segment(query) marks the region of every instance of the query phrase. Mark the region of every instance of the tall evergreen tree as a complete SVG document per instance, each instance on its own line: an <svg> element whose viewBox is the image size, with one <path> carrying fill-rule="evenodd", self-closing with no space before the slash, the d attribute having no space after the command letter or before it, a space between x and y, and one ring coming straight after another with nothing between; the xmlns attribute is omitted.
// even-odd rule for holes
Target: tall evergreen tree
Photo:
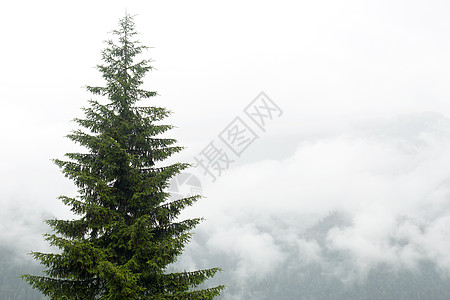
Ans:
<svg viewBox="0 0 450 300"><path fill-rule="evenodd" d="M105 104L91 99L89 108L84 108L85 119L75 119L82 129L73 131L68 137L87 149L87 153L66 153L67 160L54 160L66 177L71 178L79 189L76 197L59 197L80 218L72 220L51 219L47 221L54 233L45 235L50 244L59 248L60 253L48 253L32 252L33 257L46 267L46 276L23 275L24 279L35 288L53 299L211 299L220 294L223 286L201 289L195 288L220 270L216 268L188 272L168 273L167 266L175 261L190 238L192 229L200 222L201 218L189 219L181 221L177 218L183 209L193 204L200 196L195 196L172 201L165 190L170 179L190 165L183 163L159 166L163 160L183 149L175 144L177 140L156 137L173 127L159 124L170 113L166 108L136 106L137 101L153 97L157 94L140 88L145 74L152 69L149 60L134 61L146 47L136 41L133 18L127 14L119 23L119 29L112 32L118 39L106 41L107 47L102 53L104 64L97 67L106 83L104 87L88 86L87 90L93 94L107 98Z"/></svg>

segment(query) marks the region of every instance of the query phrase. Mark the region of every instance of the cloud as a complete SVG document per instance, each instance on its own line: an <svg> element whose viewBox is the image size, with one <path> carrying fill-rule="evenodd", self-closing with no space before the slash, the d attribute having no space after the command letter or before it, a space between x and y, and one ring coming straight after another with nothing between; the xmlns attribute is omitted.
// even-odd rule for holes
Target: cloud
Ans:
<svg viewBox="0 0 450 300"><path fill-rule="evenodd" d="M238 226L230 228L222 228L208 240L207 246L211 251L218 252L224 252L233 256L237 257L238 261L237 267L233 272L238 277L247 280L254 278L262 278L276 266L283 262L284 256L280 248L275 244L275 240L269 233L258 230L253 224L249 223L242 226Z"/></svg>
<svg viewBox="0 0 450 300"><path fill-rule="evenodd" d="M436 113L421 113L390 118L369 120L354 124L353 129L337 136L300 141L294 155L282 161L261 161L242 165L229 171L217 182L206 187L204 191L208 198L201 201L184 215L202 215L208 218L198 229L197 234L201 239L194 238L197 254L189 250L187 256L220 252L222 256L210 256L209 263L224 263L237 282L243 283L268 276L287 264L295 266L300 274L307 264L318 263L328 272L343 280L364 279L370 271L380 265L387 265L393 270L414 270L423 261L433 261L442 272L450 272L450 177L450 120ZM339 212L343 217L325 226L319 222L330 216L330 212Z"/></svg>

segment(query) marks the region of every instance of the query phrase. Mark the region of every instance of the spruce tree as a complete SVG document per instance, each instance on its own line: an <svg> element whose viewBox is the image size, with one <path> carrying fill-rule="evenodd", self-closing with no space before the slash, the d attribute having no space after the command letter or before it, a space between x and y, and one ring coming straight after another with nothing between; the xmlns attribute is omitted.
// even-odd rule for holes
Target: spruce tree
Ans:
<svg viewBox="0 0 450 300"><path fill-rule="evenodd" d="M61 196L60 199L79 217L71 220L51 219L46 221L54 233L44 235L49 244L60 249L57 253L30 253L46 268L44 276L22 275L28 283L52 299L211 299L220 294L223 286L201 289L197 286L218 272L219 268L169 273L166 268L177 259L190 239L192 229L200 222L201 218L178 220L179 213L199 199L199 195L171 201L166 190L169 180L190 165L185 163L163 164L165 159L181 150L174 139L156 137L173 127L160 122L171 113L166 108L135 105L138 101L156 96L156 92L140 89L145 74L152 69L149 60L134 61L146 48L135 39L136 33L133 19L129 14L119 21L119 28L111 33L116 39L106 41L108 47L102 51L103 65L97 66L105 82L105 87L87 86L87 90L105 101L89 100L90 106L83 109L86 117L75 120L81 128L69 134L68 138L84 147L87 153L66 153L67 160L54 160L65 176L73 180L79 190L76 197Z"/></svg>

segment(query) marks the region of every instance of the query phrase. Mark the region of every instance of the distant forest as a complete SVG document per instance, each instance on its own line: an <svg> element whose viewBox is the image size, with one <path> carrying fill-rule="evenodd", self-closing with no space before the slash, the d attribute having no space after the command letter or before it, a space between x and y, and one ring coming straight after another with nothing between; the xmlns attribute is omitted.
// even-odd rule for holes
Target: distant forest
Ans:
<svg viewBox="0 0 450 300"><path fill-rule="evenodd" d="M279 266L276 271L261 280L249 280L244 286L238 283L224 273L214 279L226 284L228 287L224 292L221 299L270 300L276 299L285 300L346 300L350 299L373 300L450 300L450 278L438 270L437 266L433 263L424 261L414 270L393 270L391 266L385 265L380 265L370 271L364 280L348 282L330 273L333 264L348 263L352 258L341 252L329 251L324 254L328 267L315 263L299 266L291 263L299 260L294 258ZM321 244L325 244L327 232L334 227L344 227L350 224L346 216L336 212L332 212L303 233L303 237L314 240ZM224 270L233 269L232 262L224 261L221 265ZM291 252L292 256L297 255Z"/></svg>
<svg viewBox="0 0 450 300"><path fill-rule="evenodd" d="M16 253L13 249L9 249L4 246L0 246L0 300L39 300L48 299L39 292L34 290L24 281L19 278L20 274L27 273L40 274L42 271L42 267L35 262L31 260L31 257L22 258L25 256L21 253Z"/></svg>

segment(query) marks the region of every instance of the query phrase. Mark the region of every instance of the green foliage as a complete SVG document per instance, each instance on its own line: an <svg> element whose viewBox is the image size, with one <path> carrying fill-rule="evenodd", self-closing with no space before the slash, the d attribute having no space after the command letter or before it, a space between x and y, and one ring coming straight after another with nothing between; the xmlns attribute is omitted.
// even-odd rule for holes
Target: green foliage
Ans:
<svg viewBox="0 0 450 300"><path fill-rule="evenodd" d="M82 129L74 131L67 137L88 149L87 153L66 153L67 160L54 160L66 177L72 179L78 188L78 197L61 196L60 200L71 208L72 212L80 217L74 220L46 220L55 233L45 235L47 242L60 249L60 253L48 253L32 252L33 257L46 267L45 276L23 275L24 280L52 299L211 299L220 294L223 286L206 289L194 290L197 286L220 270L215 268L190 272L167 273L166 268L180 255L191 236L190 231L200 222L200 218L179 221L177 217L183 209L198 200L199 195L170 202L165 191L171 178L190 166L181 162L161 167L155 166L173 154L182 150L173 139L155 137L172 128L172 126L159 124L170 112L164 108L135 106L136 102L155 96L155 92L140 89L145 74L152 69L149 60L142 60L136 63L134 58L147 48L136 41L133 19L128 15L119 21L119 29L112 32L118 41L107 40L108 47L101 53L105 64L97 66L107 84L102 87L87 86L87 90L98 96L105 96L109 101L105 104L91 100L89 108L84 108L85 119L75 119Z"/></svg>

